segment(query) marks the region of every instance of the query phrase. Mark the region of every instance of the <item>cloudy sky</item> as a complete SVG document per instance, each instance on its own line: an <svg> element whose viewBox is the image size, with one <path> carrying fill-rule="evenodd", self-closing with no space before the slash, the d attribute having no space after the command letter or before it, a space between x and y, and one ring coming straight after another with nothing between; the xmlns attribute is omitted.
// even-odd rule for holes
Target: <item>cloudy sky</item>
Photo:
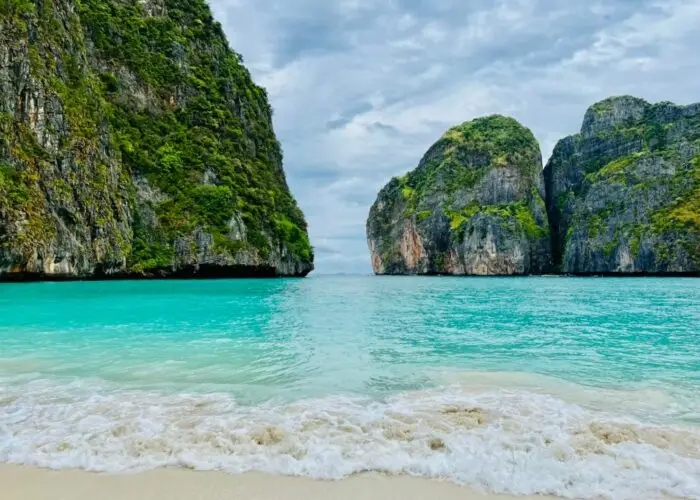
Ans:
<svg viewBox="0 0 700 500"><path fill-rule="evenodd" d="M285 152L285 169L293 192L308 218L319 273L369 273L370 266L365 237L365 219L378 190L392 177L414 168L427 148L449 127L481 115L496 113L512 115L534 131L541 143L545 162L558 138L578 131L587 106L609 95L632 94L654 101L670 100L685 104L700 101L700 0L209 0L234 49L242 54L257 83L267 88L275 113L275 128Z"/></svg>

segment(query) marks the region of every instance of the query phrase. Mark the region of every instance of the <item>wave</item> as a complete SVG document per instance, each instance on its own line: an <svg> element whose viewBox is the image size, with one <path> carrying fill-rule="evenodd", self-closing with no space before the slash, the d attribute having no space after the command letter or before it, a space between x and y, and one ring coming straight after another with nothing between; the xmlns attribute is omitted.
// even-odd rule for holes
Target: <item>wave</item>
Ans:
<svg viewBox="0 0 700 500"><path fill-rule="evenodd" d="M700 430L695 426L652 423L642 419L654 407L660 410L671 403L663 392L616 391L608 393L552 380L533 380L523 375L451 374L451 385L439 389L405 392L384 398L337 396L287 403L241 405L229 394L188 394L126 389L100 381L25 380L20 383L0 380L0 458L2 462L59 469L74 468L113 473L133 472L162 467L173 467L241 473L252 471L335 480L367 471L445 479L489 491L519 495L546 494L572 498L700 498Z"/></svg>

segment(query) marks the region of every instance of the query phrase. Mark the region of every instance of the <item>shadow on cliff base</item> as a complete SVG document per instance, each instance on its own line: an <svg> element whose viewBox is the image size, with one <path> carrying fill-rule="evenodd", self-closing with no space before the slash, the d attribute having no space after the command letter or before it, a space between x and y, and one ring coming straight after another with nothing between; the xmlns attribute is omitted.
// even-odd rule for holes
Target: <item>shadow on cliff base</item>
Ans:
<svg viewBox="0 0 700 500"><path fill-rule="evenodd" d="M101 281L136 280L200 280L254 278L278 278L282 277L297 278L305 278L311 271L292 276L282 276L277 273L274 267L264 266L253 267L249 266L227 266L202 265L198 266L189 266L174 271L170 269L162 269L152 270L147 273L106 273L99 268L92 276L83 276L49 275L42 273L32 273L22 272L0 275L0 282L11 283L42 282Z"/></svg>

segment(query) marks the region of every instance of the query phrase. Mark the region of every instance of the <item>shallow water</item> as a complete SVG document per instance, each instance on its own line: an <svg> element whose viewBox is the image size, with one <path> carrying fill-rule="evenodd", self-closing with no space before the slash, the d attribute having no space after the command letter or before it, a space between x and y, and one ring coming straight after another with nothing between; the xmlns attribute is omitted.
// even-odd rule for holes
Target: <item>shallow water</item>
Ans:
<svg viewBox="0 0 700 500"><path fill-rule="evenodd" d="M307 475L320 478L339 478L366 470L444 478L489 490L519 494L544 493L580 498L700 498L700 281L692 279L613 279L523 278L505 279L313 277L305 280L182 282L137 282L0 285L0 462L118 472L165 466Z"/></svg>

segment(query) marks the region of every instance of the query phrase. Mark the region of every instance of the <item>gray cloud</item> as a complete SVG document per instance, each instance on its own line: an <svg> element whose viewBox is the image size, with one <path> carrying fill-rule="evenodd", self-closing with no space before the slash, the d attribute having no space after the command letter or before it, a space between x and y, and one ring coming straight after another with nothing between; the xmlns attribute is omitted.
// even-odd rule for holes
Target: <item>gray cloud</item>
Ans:
<svg viewBox="0 0 700 500"><path fill-rule="evenodd" d="M653 101L668 100L687 103L700 100L700 60L694 50L700 43L700 4L683 0L593 0L585 3L566 0L390 0L210 0L234 48L243 55L257 82L267 88L275 111L275 127L285 151L285 167L290 185L309 219L312 242L317 246L319 272L369 272L369 262L364 233L365 218L377 192L390 178L414 168L424 152L448 127L484 114L499 113L512 115L531 128L540 141L546 160L557 139L577 131L587 106L609 95L635 94Z"/></svg>
<svg viewBox="0 0 700 500"><path fill-rule="evenodd" d="M357 116L372 110L374 106L368 102L361 102L359 103L353 103L346 109L342 112L340 116L329 121L326 128L329 130L340 129L352 122L353 119Z"/></svg>

